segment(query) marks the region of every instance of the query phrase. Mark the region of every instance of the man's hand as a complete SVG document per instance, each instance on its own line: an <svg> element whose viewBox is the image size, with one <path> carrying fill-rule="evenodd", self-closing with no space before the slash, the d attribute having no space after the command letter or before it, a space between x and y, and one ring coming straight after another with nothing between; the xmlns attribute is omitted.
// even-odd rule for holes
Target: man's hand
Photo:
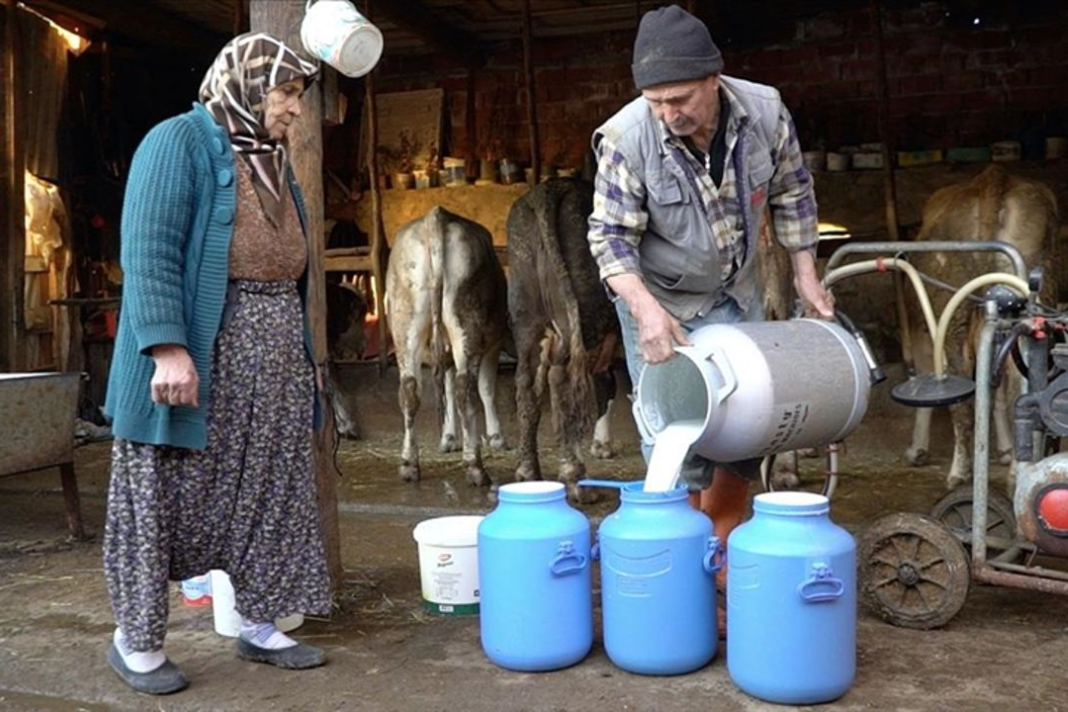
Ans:
<svg viewBox="0 0 1068 712"><path fill-rule="evenodd" d="M198 395L199 379L194 363L185 347L174 344L165 344L153 347L152 354L155 364L155 370L151 383L151 395L153 402L175 406L182 405L198 407Z"/></svg>
<svg viewBox="0 0 1068 712"><path fill-rule="evenodd" d="M815 259L809 251L799 251L791 254L794 276L794 285L798 295L801 298L805 317L817 317L829 320L834 319L835 302L833 297L821 283L817 273Z"/></svg>
<svg viewBox="0 0 1068 712"><path fill-rule="evenodd" d="M623 299L639 327L639 345L643 361L648 364L654 364L666 361L675 355L674 349L675 345L690 345L689 339L677 320L661 306L645 286L641 278L635 274L623 274L609 277L607 281L610 288Z"/></svg>

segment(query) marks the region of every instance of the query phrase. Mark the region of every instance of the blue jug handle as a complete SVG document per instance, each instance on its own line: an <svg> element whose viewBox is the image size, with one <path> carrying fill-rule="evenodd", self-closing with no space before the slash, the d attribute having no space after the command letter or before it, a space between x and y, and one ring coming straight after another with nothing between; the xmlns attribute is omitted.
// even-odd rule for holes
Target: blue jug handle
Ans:
<svg viewBox="0 0 1068 712"><path fill-rule="evenodd" d="M830 567L824 566L814 566L813 574L799 585L797 589L799 596L807 602L819 602L832 601L841 597L845 591L845 583L840 579L834 576Z"/></svg>
<svg viewBox="0 0 1068 712"><path fill-rule="evenodd" d="M710 574L715 574L722 569L726 559L726 552L721 546L718 537L713 536L709 538L708 550L703 558L703 568Z"/></svg>
<svg viewBox="0 0 1068 712"><path fill-rule="evenodd" d="M573 544L569 541L565 541L560 544L559 549L560 553L553 560L550 564L550 572L555 576L563 576L579 572L585 568L588 563L587 555L575 553ZM572 563L564 563L569 561Z"/></svg>

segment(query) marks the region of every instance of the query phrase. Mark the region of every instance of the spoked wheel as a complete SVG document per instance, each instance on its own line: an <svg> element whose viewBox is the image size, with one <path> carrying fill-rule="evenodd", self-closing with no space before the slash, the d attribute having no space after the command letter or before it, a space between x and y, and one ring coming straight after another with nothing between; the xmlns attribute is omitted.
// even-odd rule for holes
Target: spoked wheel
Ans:
<svg viewBox="0 0 1068 712"><path fill-rule="evenodd" d="M825 471L822 479L818 482L814 481L810 483L800 483L796 486L785 486L776 483L774 466L777 458L782 457L794 457L795 469L800 470L800 463L802 459L795 453L785 453L778 455L769 455L764 457L761 463L760 470L761 484L766 492L785 491L806 491L821 494L829 498L832 497L837 484L838 477L837 473L829 474ZM821 469L827 469L823 466L827 459L820 459Z"/></svg>
<svg viewBox="0 0 1068 712"><path fill-rule="evenodd" d="M949 492L932 507L930 517L944 525L967 547L971 545L972 538L973 506L973 489L971 483L960 486ZM988 490L987 516L986 533L988 537L1008 542L1015 541L1017 536L1017 526L1012 502L1002 493ZM1006 550L1006 546L996 546L991 541L988 545L988 559Z"/></svg>
<svg viewBox="0 0 1068 712"><path fill-rule="evenodd" d="M966 601L970 580L970 567L968 557L961 542L941 524L925 516L909 513L900 513L883 517L875 522L861 538L858 558L864 597L875 612L885 620L900 627L926 629L942 626L954 617Z"/></svg>

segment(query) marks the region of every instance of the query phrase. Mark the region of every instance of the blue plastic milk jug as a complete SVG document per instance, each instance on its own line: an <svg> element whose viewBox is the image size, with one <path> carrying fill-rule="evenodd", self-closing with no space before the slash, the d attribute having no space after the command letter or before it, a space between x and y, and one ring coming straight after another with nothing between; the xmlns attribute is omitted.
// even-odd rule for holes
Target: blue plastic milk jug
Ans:
<svg viewBox="0 0 1068 712"><path fill-rule="evenodd" d="M621 507L604 519L598 531L598 553L601 573L604 644L609 660L626 671L651 675L673 675L693 671L707 664L715 655L718 643L714 575L720 566L717 555L720 551L718 539L712 535L712 520L689 505L685 486L662 492L643 492L643 482L630 482L621 487Z"/></svg>
<svg viewBox="0 0 1068 712"><path fill-rule="evenodd" d="M829 520L829 501L825 496L800 492L775 492L755 496L752 519L735 529L728 541L727 664L731 678L746 694L775 703L803 705L832 701L843 695L853 683L856 665L856 602L855 543L849 533Z"/></svg>
<svg viewBox="0 0 1068 712"><path fill-rule="evenodd" d="M592 586L590 568L590 523L584 515L568 505L563 483L538 481L507 484L498 490L498 506L481 522L478 532L481 643L486 656L500 667L523 671L542 671L563 668L581 661L591 649L593 638Z"/></svg>

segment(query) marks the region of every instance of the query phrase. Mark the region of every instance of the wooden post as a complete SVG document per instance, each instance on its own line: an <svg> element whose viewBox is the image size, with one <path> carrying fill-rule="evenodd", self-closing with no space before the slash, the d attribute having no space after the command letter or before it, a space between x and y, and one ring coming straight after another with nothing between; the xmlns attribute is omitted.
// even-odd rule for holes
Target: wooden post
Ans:
<svg viewBox="0 0 1068 712"><path fill-rule="evenodd" d="M247 0L233 0L234 5L233 22L233 34L236 36L245 32L247 28L247 16L245 10Z"/></svg>
<svg viewBox="0 0 1068 712"><path fill-rule="evenodd" d="M876 36L876 89L878 104L878 124L880 140L883 147L885 205L888 240L899 240L899 227L896 202L896 180L894 162L894 141L890 131L888 89L884 41L882 27L882 13L878 0L873 0L871 6Z"/></svg>
<svg viewBox="0 0 1068 712"><path fill-rule="evenodd" d="M322 373L326 358L326 313L325 272L323 268L324 234L324 203L322 177L322 113L320 88L315 84L305 92L302 103L302 115L290 128L288 139L290 161L304 195L307 212L308 260L309 278L307 311L312 336L313 356ZM331 429L325 427L313 437L313 448L323 541L334 591L338 590L342 581L336 478L330 463L335 435ZM293 49L304 52L298 31L305 11L305 0L250 0L250 30L267 32L287 43ZM324 411L330 407L322 398L320 404Z"/></svg>
<svg viewBox="0 0 1068 712"><path fill-rule="evenodd" d="M378 164L377 160L378 132L376 96L374 86L374 70L365 76L365 91L366 115L368 119L367 135L368 135L367 167L369 174L372 202L373 224L371 242L372 279L375 289L375 311L378 320L379 344L379 376L383 376L388 368L387 316L385 312L385 270L383 245L385 241L381 194L378 179ZM373 23L371 1L367 0L363 14Z"/></svg>
<svg viewBox="0 0 1068 712"><path fill-rule="evenodd" d="M532 53L532 29L531 6L530 0L523 0L523 52L525 79L525 91L526 95L530 142L530 151L533 176L533 181L535 185L540 181L540 154L539 137L535 99L534 72Z"/></svg>
<svg viewBox="0 0 1068 712"><path fill-rule="evenodd" d="M15 0L5 0L2 18L3 41L0 45L0 132L0 231L0 259L2 263L0 270L0 371L13 372L25 369L24 307L23 303L25 250L24 199L24 158L21 147L22 125L17 99L17 57L20 51L20 36L18 25L18 11Z"/></svg>

